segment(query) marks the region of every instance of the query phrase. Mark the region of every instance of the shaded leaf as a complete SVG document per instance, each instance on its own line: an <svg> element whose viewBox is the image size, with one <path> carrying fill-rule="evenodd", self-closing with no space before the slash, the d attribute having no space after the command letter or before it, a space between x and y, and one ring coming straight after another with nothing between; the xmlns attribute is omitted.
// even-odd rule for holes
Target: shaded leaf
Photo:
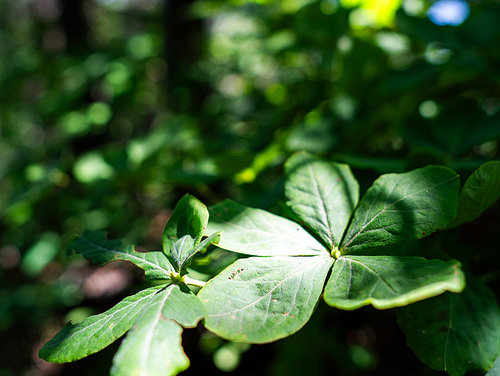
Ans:
<svg viewBox="0 0 500 376"><path fill-rule="evenodd" d="M492 161L484 164L468 178L460 194L456 218L450 223L448 227L453 227L475 219L485 210L495 202L500 196L500 161Z"/></svg>
<svg viewBox="0 0 500 376"><path fill-rule="evenodd" d="M106 240L106 232L95 232L87 233L82 236L76 236L68 243L67 252L68 256L75 254L80 254L100 266L102 266L109 262L117 260L123 260L131 262L145 271L145 275L147 279L170 279L170 273L174 271L172 266L163 253L159 251L141 252L136 252L133 245L126 245L119 241L110 241Z"/></svg>
<svg viewBox="0 0 500 376"><path fill-rule="evenodd" d="M330 250L339 244L352 212L357 204L359 197L359 186L348 165L323 161L303 152L292 156L285 165L286 180L285 185L285 193L289 201L287 203L295 214L311 228L314 233L318 235Z"/></svg>
<svg viewBox="0 0 500 376"><path fill-rule="evenodd" d="M407 343L421 360L433 369L447 371L450 376L461 376L469 370L488 370L492 365L500 351L500 311L494 295L488 287L474 277L467 275L468 287L460 294L447 294L397 310L398 323L405 334Z"/></svg>
<svg viewBox="0 0 500 376"><path fill-rule="evenodd" d="M77 360L99 351L106 347L120 337L131 328L142 310L165 285L153 287L143 290L136 294L126 298L107 311L101 314L91 316L76 325L69 323L48 342L43 346L39 352L40 358L53 363L64 363Z"/></svg>
<svg viewBox="0 0 500 376"><path fill-rule="evenodd" d="M214 278L197 294L207 308L205 327L220 336L229 340L256 343L266 343L288 336L299 330L309 319L317 304L323 288L327 273L334 260L329 257L252 257L238 260Z"/></svg>
<svg viewBox="0 0 500 376"><path fill-rule="evenodd" d="M342 309L353 310L370 304L379 309L385 309L402 306L435 296L447 291L458 292L462 291L465 286L464 276L458 261L427 260L419 257L373 256L345 256L338 259L335 263L330 277L324 292L324 298L327 304Z"/></svg>
<svg viewBox="0 0 500 376"><path fill-rule="evenodd" d="M209 215L206 206L193 196L186 194L179 201L174 209L170 218L165 226L162 239L164 252L173 264L174 262L171 255L175 242L188 234L193 240L196 246L200 241L208 222Z"/></svg>
<svg viewBox="0 0 500 376"><path fill-rule="evenodd" d="M278 256L283 255L296 256L328 254L327 250L311 235L296 223L289 220L260 209L256 209L241 205L230 200L226 200L210 208L210 222L206 230L207 234L222 231L219 247L235 252L252 255L265 256Z"/></svg>
<svg viewBox="0 0 500 376"><path fill-rule="evenodd" d="M181 341L182 328L179 324L183 322L190 326L195 326L204 314L203 306L195 296L187 290L182 291L180 285L170 285L156 295L144 310L122 343L113 360L113 365L111 371L111 376L131 376L135 375L152 376L165 376L174 375L188 368L190 363L182 348Z"/></svg>
<svg viewBox="0 0 500 376"><path fill-rule="evenodd" d="M455 172L447 168L438 166L430 166L401 174L386 174L377 179L364 195L354 213L353 219L341 244L343 254L353 253L358 250L395 244L425 237L448 224L451 219L455 216L458 199L459 180Z"/></svg>

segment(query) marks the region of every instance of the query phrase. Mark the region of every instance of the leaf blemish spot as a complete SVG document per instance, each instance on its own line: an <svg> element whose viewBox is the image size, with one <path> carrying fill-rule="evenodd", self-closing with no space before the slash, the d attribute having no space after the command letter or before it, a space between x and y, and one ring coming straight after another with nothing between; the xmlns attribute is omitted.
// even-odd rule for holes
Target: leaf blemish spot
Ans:
<svg viewBox="0 0 500 376"><path fill-rule="evenodd" d="M234 272L231 273L228 277L229 280L232 280L233 279L238 275L244 270L244 268L240 268L238 269Z"/></svg>

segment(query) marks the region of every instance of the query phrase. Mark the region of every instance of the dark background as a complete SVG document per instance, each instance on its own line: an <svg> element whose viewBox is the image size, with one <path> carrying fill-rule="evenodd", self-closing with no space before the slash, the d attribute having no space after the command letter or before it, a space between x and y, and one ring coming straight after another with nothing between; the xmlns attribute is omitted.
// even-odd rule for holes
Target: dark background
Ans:
<svg viewBox="0 0 500 376"><path fill-rule="evenodd" d="M380 1L288 0L163 0L8 0L0 2L0 376L106 375L119 342L91 357L62 367L38 360L37 350L70 319L74 322L105 310L146 284L139 269L125 263L112 263L101 269L83 260L65 258L65 244L72 235L87 230L108 230L110 239L122 239L141 250L160 249L162 229L178 199L189 192L209 206L229 197L241 203L283 214L282 163L292 152L305 149L320 156L350 164L364 192L381 173L402 172L430 164L446 165L459 173L463 181L484 162L499 159L500 111L500 3L480 0L468 3L470 13L459 25L438 25L426 17L434 2L425 0L391 1L383 8ZM263 346L234 345L212 336L201 327L185 331L182 341L193 366L184 374L223 373L219 368L238 366L235 375L435 375L406 346L393 311L380 311L367 307L350 313L333 309L322 303L305 328L290 338ZM489 275L490 286L498 292L498 248L499 208L498 203L477 220L452 231L431 236L422 256L459 258L475 275ZM232 259L223 254L215 268L197 269L210 276Z"/></svg>

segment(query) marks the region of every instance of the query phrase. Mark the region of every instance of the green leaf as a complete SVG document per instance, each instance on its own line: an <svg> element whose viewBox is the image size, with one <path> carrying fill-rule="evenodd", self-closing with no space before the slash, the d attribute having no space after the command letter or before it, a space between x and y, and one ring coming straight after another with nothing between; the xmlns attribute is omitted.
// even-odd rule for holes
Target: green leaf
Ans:
<svg viewBox="0 0 500 376"><path fill-rule="evenodd" d="M447 294L431 299L397 310L398 323L405 334L408 345L422 361L433 369L447 371L450 376L461 376L469 370L481 370L485 371L490 368L500 352L500 311L494 295L488 287L471 275L467 275L468 287L460 294Z"/></svg>
<svg viewBox="0 0 500 376"><path fill-rule="evenodd" d="M359 196L359 186L348 165L331 162L325 162L303 152L292 156L285 165L286 180L285 185L285 194L289 200L287 203L295 214L310 227L313 232L320 237L330 250L339 245L340 241L349 221L351 214L358 202Z"/></svg>
<svg viewBox="0 0 500 376"><path fill-rule="evenodd" d="M187 235L188 235L193 239L196 246L200 241L208 222L209 215L206 206L193 196L187 194L182 197L177 204L173 212L164 229L163 236L163 248L166 255L173 262L171 258L171 252L176 241Z"/></svg>
<svg viewBox="0 0 500 376"><path fill-rule="evenodd" d="M133 245L126 245L119 241L106 241L106 232L95 232L87 233L82 236L76 236L68 243L67 252L68 256L75 254L81 254L86 258L92 261L97 265L102 266L109 262L117 260L123 260L131 262L145 271L145 277L148 279L170 279L170 273L175 270L163 253L159 251L141 252L136 252Z"/></svg>
<svg viewBox="0 0 500 376"><path fill-rule="evenodd" d="M494 362L492 366L488 371L485 376L500 376L500 355L499 355Z"/></svg>
<svg viewBox="0 0 500 376"><path fill-rule="evenodd" d="M131 328L142 310L149 302L165 285L153 287L143 290L136 294L126 298L107 311L101 314L88 317L80 323L75 325L69 323L48 342L40 349L39 354L40 358L53 363L64 363L77 360L99 351L106 347L120 337Z"/></svg>
<svg viewBox="0 0 500 376"><path fill-rule="evenodd" d="M370 304L379 309L385 309L402 306L438 295L446 291L459 292L463 290L465 286L464 276L458 261L427 260L419 257L373 256L343 256L336 261L324 292L324 298L327 304L344 310L353 310Z"/></svg>
<svg viewBox="0 0 500 376"><path fill-rule="evenodd" d="M190 235L186 235L176 241L171 248L169 254L169 259L176 270L180 272L184 263L188 260L193 249L195 240Z"/></svg>
<svg viewBox="0 0 500 376"><path fill-rule="evenodd" d="M201 252L205 252L208 247L213 244L218 244L220 240L220 232L211 235L205 239L197 245L194 245L194 240L188 235L184 236L175 243L171 251L170 257L176 269L179 273L184 273L187 266L190 260L196 253Z"/></svg>
<svg viewBox="0 0 500 376"><path fill-rule="evenodd" d="M367 191L354 213L353 219L341 244L344 254L353 253L359 250L395 244L425 237L448 224L455 215L458 201L459 179L455 172L447 168L438 166L430 166L401 174L386 174L377 179Z"/></svg>
<svg viewBox="0 0 500 376"><path fill-rule="evenodd" d="M456 218L450 223L448 227L453 227L475 219L485 210L495 202L500 196L500 161L492 161L484 164L468 178L460 194Z"/></svg>
<svg viewBox="0 0 500 376"><path fill-rule="evenodd" d="M311 235L296 223L289 220L260 209L256 209L241 205L230 200L226 200L210 208L210 222L205 233L212 233L222 231L219 247L231 251L245 254L261 256L299 256L328 254L327 250Z"/></svg>
<svg viewBox="0 0 500 376"><path fill-rule="evenodd" d="M173 320L185 328L194 328L202 318L206 316L207 312L205 307L199 298L194 294L191 291L185 284L171 285L167 289L169 292L168 300L162 310L162 317Z"/></svg>
<svg viewBox="0 0 500 376"><path fill-rule="evenodd" d="M204 309L201 303L186 287L172 284L157 294L144 310L122 343L113 360L113 365L111 371L111 376L132 376L136 375L149 376L164 376L175 375L189 367L189 360L183 350L181 343L182 328L179 324L194 326L204 316Z"/></svg>
<svg viewBox="0 0 500 376"><path fill-rule="evenodd" d="M198 296L206 306L208 312L205 321L206 328L218 335L229 340L256 343L265 343L289 336L300 329L308 321L316 306L322 291L327 274L333 262L331 257L253 257L238 260L214 278L199 292Z"/></svg>

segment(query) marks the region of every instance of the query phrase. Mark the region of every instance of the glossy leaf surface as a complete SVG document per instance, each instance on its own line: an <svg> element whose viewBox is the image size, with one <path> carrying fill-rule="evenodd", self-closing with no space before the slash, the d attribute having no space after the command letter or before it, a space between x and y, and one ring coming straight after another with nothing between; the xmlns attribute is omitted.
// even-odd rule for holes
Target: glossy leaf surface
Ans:
<svg viewBox="0 0 500 376"><path fill-rule="evenodd" d="M92 316L75 325L69 323L47 343L40 349L39 356L44 360L55 363L64 363L77 360L99 351L106 347L120 337L131 328L143 309L165 285L161 285L146 289L126 298L107 311L101 314Z"/></svg>
<svg viewBox="0 0 500 376"><path fill-rule="evenodd" d="M287 203L292 210L325 244L330 249L338 246L353 211L358 202L359 196L359 186L348 165L324 161L302 152L292 156L285 165L286 180L285 185L285 194L289 200Z"/></svg>
<svg viewBox="0 0 500 376"><path fill-rule="evenodd" d="M325 257L253 257L238 260L213 279L197 294L207 308L206 327L218 335L229 340L262 343L270 342L290 335L297 331L308 321L317 304L323 288L327 273L333 262L333 258Z"/></svg>
<svg viewBox="0 0 500 376"><path fill-rule="evenodd" d="M164 229L162 240L164 252L175 267L179 272L183 264L191 257L190 250L199 243L207 225L209 216L206 206L193 196L185 194L177 204L173 212Z"/></svg>
<svg viewBox="0 0 500 376"><path fill-rule="evenodd" d="M256 209L241 205L230 200L226 200L210 208L210 222L205 233L210 234L222 231L219 247L235 252L252 255L263 256L294 256L317 255L321 254L328 255L328 251L311 235L296 223L284 218L260 209Z"/></svg>
<svg viewBox="0 0 500 376"><path fill-rule="evenodd" d="M158 251L142 252L136 252L133 245L126 245L119 241L107 241L105 232L94 232L87 233L82 236L76 236L69 242L67 250L68 256L72 254L80 254L100 266L102 266L109 262L117 260L123 260L131 262L145 271L145 275L147 279L170 279L170 274L174 269L171 264L162 252Z"/></svg>
<svg viewBox="0 0 500 376"><path fill-rule="evenodd" d="M428 260L416 257L376 256L345 256L338 259L335 263L324 293L324 298L328 305L342 309L353 310L370 304L379 309L385 309L402 306L435 296L446 291L461 292L465 286L464 276L460 268L460 263L456 261L445 262L440 260Z"/></svg>
<svg viewBox="0 0 500 376"><path fill-rule="evenodd" d="M425 237L448 224L455 215L458 201L459 180L455 172L447 168L438 166L430 166L401 174L390 174L384 175L377 179L364 195L354 213L353 219L341 244L344 254L354 253L359 250L395 244Z"/></svg>
<svg viewBox="0 0 500 376"><path fill-rule="evenodd" d="M462 376L469 370L481 370L485 371L490 368L500 352L500 311L494 295L488 287L474 277L467 275L468 287L460 294L447 294L431 299L397 310L398 323L405 334L407 343L421 360L433 369L446 371L451 376Z"/></svg>
<svg viewBox="0 0 500 376"><path fill-rule="evenodd" d="M468 178L461 191L456 218L450 223L450 227L456 226L466 222L471 221L478 217L481 213L493 204L500 196L500 161L492 161L484 164Z"/></svg>
<svg viewBox="0 0 500 376"><path fill-rule="evenodd" d="M204 316L203 304L188 290L182 291L180 285L171 285L157 294L144 310L123 342L114 359L110 375L117 376L131 376L135 375L152 376L165 376L174 375L188 368L189 360L181 347L182 322L193 327ZM185 310L186 304L184 300L187 300L189 309Z"/></svg>

